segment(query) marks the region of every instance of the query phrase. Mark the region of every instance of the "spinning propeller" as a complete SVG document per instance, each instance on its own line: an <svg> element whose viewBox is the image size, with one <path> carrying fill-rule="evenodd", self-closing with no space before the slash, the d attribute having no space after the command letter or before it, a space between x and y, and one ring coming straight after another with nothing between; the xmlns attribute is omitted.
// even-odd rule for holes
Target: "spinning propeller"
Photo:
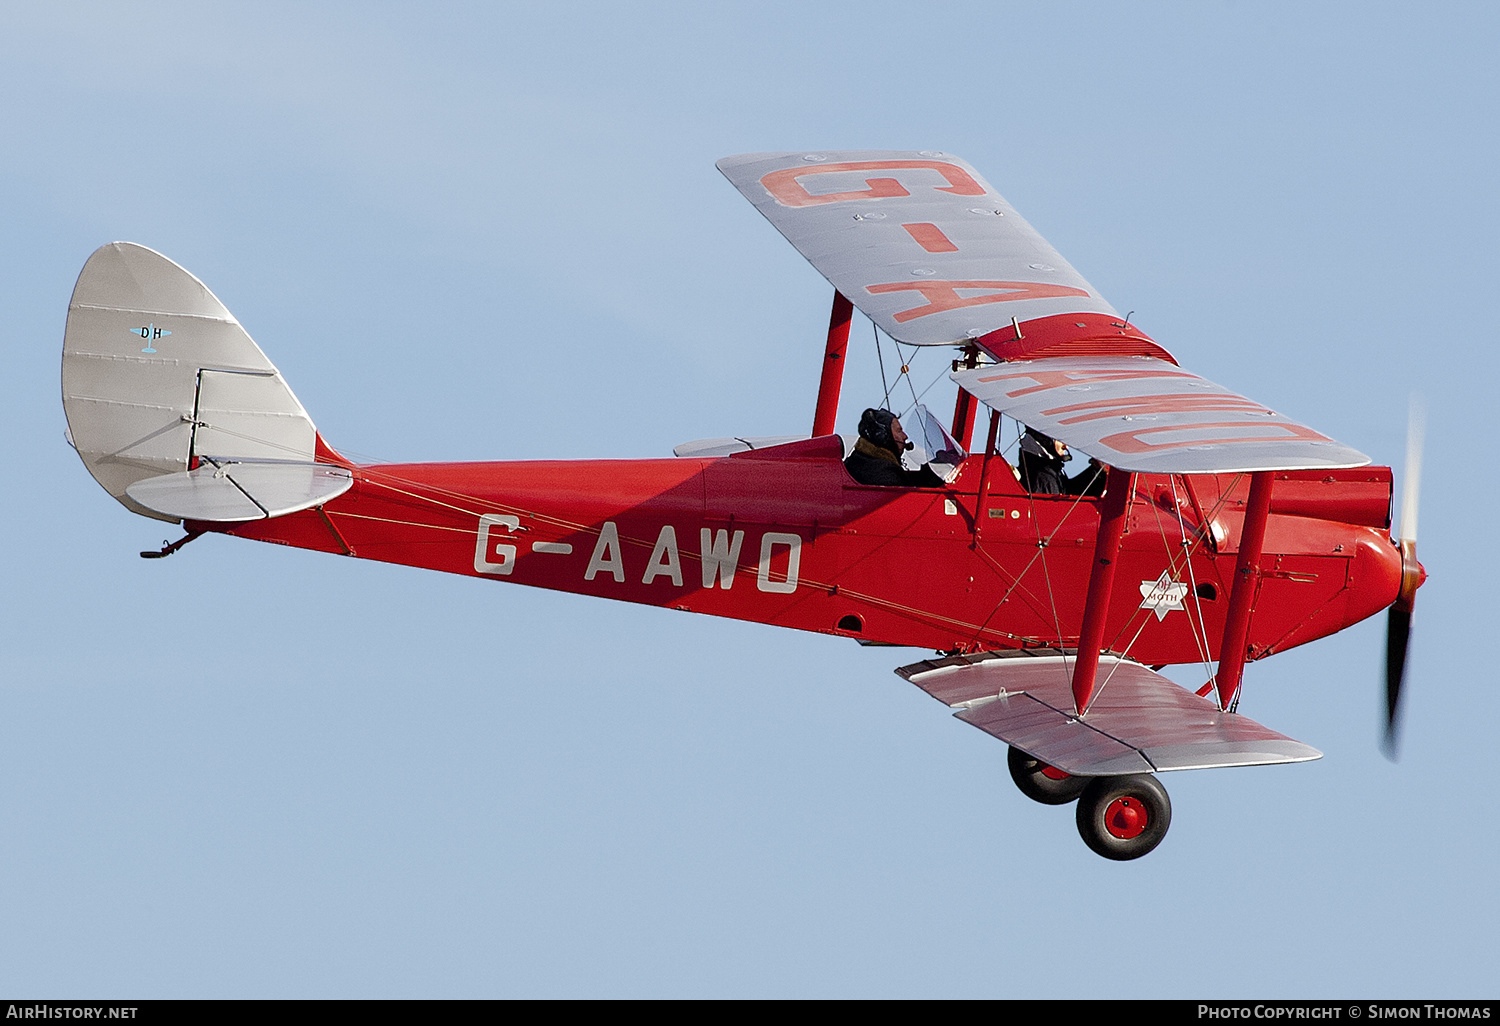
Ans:
<svg viewBox="0 0 1500 1026"><path fill-rule="evenodd" d="M1415 595L1427 575L1416 557L1416 544L1424 418L1420 402L1414 396L1410 408L1400 524L1398 539L1403 564L1400 590L1396 601L1388 609L1386 672L1386 699L1387 713L1383 748L1388 758L1395 762L1397 751L1398 717L1401 691L1405 670Z"/></svg>

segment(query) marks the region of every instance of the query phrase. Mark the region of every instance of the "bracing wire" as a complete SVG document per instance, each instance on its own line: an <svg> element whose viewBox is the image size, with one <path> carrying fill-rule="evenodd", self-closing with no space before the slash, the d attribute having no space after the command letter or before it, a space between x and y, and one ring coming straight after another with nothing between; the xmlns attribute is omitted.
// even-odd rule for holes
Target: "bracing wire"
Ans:
<svg viewBox="0 0 1500 1026"><path fill-rule="evenodd" d="M981 631L987 629L989 623L1020 586L1037 561L1042 560L1045 580L1044 585L1047 589L1049 602L1052 603L1055 628L1058 632L1060 647L1061 643L1060 618L1057 614L1048 571L1044 557L1046 548L1067 523L1085 497L1081 494L1075 497L1057 524L1045 539L1038 538L1037 551L1018 574L1012 575L1012 583L979 627ZM1035 500L1028 492L1028 500L1033 524L1038 524L1038 535L1040 530L1035 514ZM1017 420L1017 435L1014 444L1019 444L1022 428ZM996 451L1003 455L1011 446ZM978 552L983 555L981 547Z"/></svg>
<svg viewBox="0 0 1500 1026"><path fill-rule="evenodd" d="M1045 585L1054 622L1054 628L1057 634L1059 653L1063 647L1063 638L1058 611L1056 606L1055 595L1046 558L1046 550L1057 528L1045 540L1041 537L1040 522L1035 514L1035 498L1028 492L1028 503L1031 508L1031 520L1036 529L1038 550L1042 565ZM1068 667L1066 654L1062 658L1062 667L1065 677L1070 681L1072 672ZM1069 509L1069 513L1077 505L1076 501Z"/></svg>
<svg viewBox="0 0 1500 1026"><path fill-rule="evenodd" d="M872 328L882 380L883 393L882 408L890 409L890 395L904 377L907 381L913 400L900 416L905 415L920 402L920 397L916 391L910 372L910 366L920 346L913 346L913 356L907 357L902 351L900 341L892 338L898 361L898 372L894 381L889 380L883 361L883 353L878 326L872 321ZM937 382L936 378L923 391L923 395Z"/></svg>
<svg viewBox="0 0 1500 1026"><path fill-rule="evenodd" d="M891 387L888 383L883 360L883 352L880 342L878 325L871 321L872 329L882 381L883 393L882 408L884 408L889 398Z"/></svg>
<svg viewBox="0 0 1500 1026"><path fill-rule="evenodd" d="M1186 529L1181 517L1180 506L1177 511L1179 526L1184 535L1184 558L1190 577L1190 582L1195 579L1192 569L1191 561L1192 553L1204 540L1208 529L1207 525L1225 502L1244 475L1240 474L1234 478L1229 487L1221 495L1219 500L1205 517L1205 523L1197 539L1190 541L1186 536ZM1196 593L1196 584L1193 584L1194 598L1203 632L1201 643L1197 630L1193 630L1195 643L1199 648L1199 654L1205 658L1204 667L1208 671L1208 638L1206 625L1203 621L1201 604ZM1142 616L1140 625L1122 651L1127 655L1149 622L1150 612ZM1168 547L1168 558L1174 581L1180 579L1181 573ZM1119 639L1130 626L1133 617L1115 638L1111 640L1109 647L1113 650L1118 644ZM1176 494L1175 476L1172 480L1175 500ZM1103 683L1107 684L1117 665ZM1188 614L1189 624L1192 628L1192 615ZM1160 516L1158 512L1157 519L1160 527ZM1210 673L1210 683L1214 679ZM1234 711L1233 703L1229 711ZM1101 691L1105 684L1100 684Z"/></svg>
<svg viewBox="0 0 1500 1026"><path fill-rule="evenodd" d="M1168 564L1167 571L1169 579L1172 583L1180 583L1181 571L1167 539L1162 523L1161 512L1156 503L1150 503L1158 531L1161 535ZM1149 624L1153 613L1147 609L1145 597L1132 618L1139 616L1141 621L1134 633L1121 651L1123 655L1128 657L1134 645ZM1201 656L1202 648L1197 630L1193 624L1191 615L1184 610L1188 618L1191 633ZM1116 663L1097 690L1102 691L1107 685L1121 664ZM1190 552L1183 557L1190 567ZM1118 643L1118 634L1111 644ZM1147 597L1155 596L1154 589Z"/></svg>
<svg viewBox="0 0 1500 1026"><path fill-rule="evenodd" d="M1195 630L1195 643L1198 643L1199 631L1201 631L1201 642L1200 646L1205 672L1209 677L1213 676L1206 623L1203 618L1202 605L1191 557L1194 545L1189 539L1185 524L1183 520L1177 488L1177 474L1170 477L1173 499L1186 556L1189 581L1198 617L1198 626ZM1207 525L1200 525L1201 530L1208 530Z"/></svg>
<svg viewBox="0 0 1500 1026"><path fill-rule="evenodd" d="M944 376L944 371L940 368L937 374L927 386L916 397L916 403L913 404L913 408L927 393ZM911 410L910 406L907 411L903 412L902 417Z"/></svg>
<svg viewBox="0 0 1500 1026"><path fill-rule="evenodd" d="M906 378L912 397L912 409L919 402L910 371L910 367L920 347L913 346L913 353L911 357L902 357L900 375ZM901 356L899 342L897 348L899 358Z"/></svg>

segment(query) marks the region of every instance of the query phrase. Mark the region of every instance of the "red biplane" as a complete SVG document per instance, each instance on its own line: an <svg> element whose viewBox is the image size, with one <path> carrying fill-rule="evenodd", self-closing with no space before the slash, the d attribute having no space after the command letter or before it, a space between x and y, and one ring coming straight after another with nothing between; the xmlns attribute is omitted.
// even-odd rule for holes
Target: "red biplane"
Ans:
<svg viewBox="0 0 1500 1026"><path fill-rule="evenodd" d="M523 584L729 617L938 653L896 672L1010 747L1009 769L1023 793L1049 805L1077 801L1077 826L1089 847L1110 859L1135 859L1160 843L1171 817L1156 771L1307 761L1320 753L1236 712L1244 665L1389 610L1387 741L1392 739L1413 599L1426 574L1415 558L1415 463L1410 463L1400 541L1390 539L1392 471L1325 435L1182 368L1168 351L1122 317L965 162L943 152L877 152L744 154L719 161L719 169L836 288L810 437L789 439L716 439L677 447L675 459L356 465L327 444L277 370L208 287L164 256L128 242L104 245L85 263L70 302L62 362L63 399L71 441L95 480L132 512L185 525L186 537L144 556L163 556L210 532ZM852 306L899 344L956 347L957 402L949 430L919 406L906 419L940 483L929 488L860 484L850 474L835 423ZM1102 494L1032 494L1008 460L1001 415L1092 457L1106 472ZM1204 663L1207 683L1195 694L1156 672L1177 663ZM985 442L970 454L978 403L990 408Z"/></svg>

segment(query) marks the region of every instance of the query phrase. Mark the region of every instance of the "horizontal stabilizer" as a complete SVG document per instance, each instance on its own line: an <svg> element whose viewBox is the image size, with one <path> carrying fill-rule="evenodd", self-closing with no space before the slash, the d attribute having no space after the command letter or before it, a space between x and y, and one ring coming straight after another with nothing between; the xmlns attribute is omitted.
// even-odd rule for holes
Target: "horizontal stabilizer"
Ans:
<svg viewBox="0 0 1500 1026"><path fill-rule="evenodd" d="M168 518L223 523L248 521L285 515L325 503L348 491L354 482L350 470L322 463L226 462L206 462L193 470L138 480L125 489L129 497L144 508Z"/></svg>
<svg viewBox="0 0 1500 1026"><path fill-rule="evenodd" d="M1024 652L951 657L900 667L896 672L957 711L954 715L1041 761L1076 776L1103 776L1175 770L1304 762L1322 757L1320 752L1237 713L1222 712L1213 701L1197 696L1139 663L1101 654L1098 670L1100 684L1089 711L1081 718L1074 712L1071 679L1075 659L1053 652L1039 656Z"/></svg>
<svg viewBox="0 0 1500 1026"><path fill-rule="evenodd" d="M955 372L952 379L986 405L1111 466L1128 471L1154 473L1225 473L1337 469L1368 465L1368 456L1165 360L1144 356L1077 356L1014 361Z"/></svg>

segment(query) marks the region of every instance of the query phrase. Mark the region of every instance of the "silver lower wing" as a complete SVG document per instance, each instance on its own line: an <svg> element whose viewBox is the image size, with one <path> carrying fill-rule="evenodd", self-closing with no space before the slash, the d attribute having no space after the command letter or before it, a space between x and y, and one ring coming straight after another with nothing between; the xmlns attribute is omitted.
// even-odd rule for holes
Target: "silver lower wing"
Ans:
<svg viewBox="0 0 1500 1026"><path fill-rule="evenodd" d="M1320 751L1272 730L1241 714L1221 712L1213 701L1197 696L1139 663L1106 654L1100 657L1098 676L1102 684L1085 716L1075 714L1070 682L1075 659L1053 652L1043 655L999 653L952 657L900 667L896 673L954 709L957 717L1056 768L1077 776L1103 776L1175 770L1304 762L1322 757Z"/></svg>

